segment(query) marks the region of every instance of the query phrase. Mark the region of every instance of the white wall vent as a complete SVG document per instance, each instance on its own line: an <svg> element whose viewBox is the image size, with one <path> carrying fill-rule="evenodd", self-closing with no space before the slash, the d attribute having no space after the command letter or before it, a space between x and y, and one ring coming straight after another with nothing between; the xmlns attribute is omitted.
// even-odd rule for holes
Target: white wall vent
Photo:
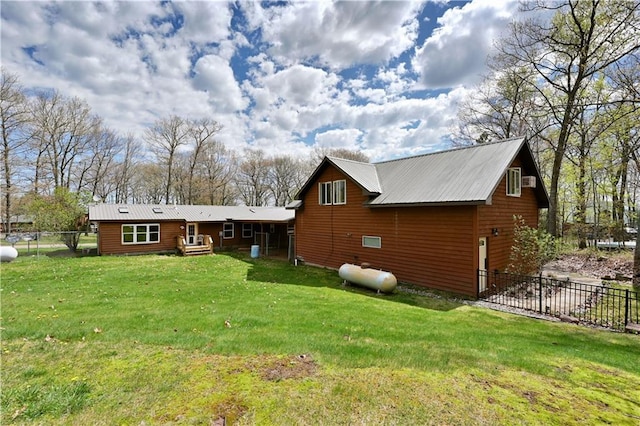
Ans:
<svg viewBox="0 0 640 426"><path fill-rule="evenodd" d="M525 188L536 188L536 177L534 176L523 176L522 179L522 187Z"/></svg>

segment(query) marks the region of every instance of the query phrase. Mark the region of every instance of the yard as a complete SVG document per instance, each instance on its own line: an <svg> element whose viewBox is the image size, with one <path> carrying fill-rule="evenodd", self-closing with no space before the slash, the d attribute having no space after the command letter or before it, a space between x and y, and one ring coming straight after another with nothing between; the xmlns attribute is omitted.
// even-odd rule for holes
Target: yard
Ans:
<svg viewBox="0 0 640 426"><path fill-rule="evenodd" d="M640 337L542 321L474 307L453 300L402 293L379 295L363 289L342 286L336 272L278 261L223 254L212 256L61 257L27 256L23 253L15 262L1 265L2 329L2 424L331 424L563 424L638 424L640 420Z"/></svg>

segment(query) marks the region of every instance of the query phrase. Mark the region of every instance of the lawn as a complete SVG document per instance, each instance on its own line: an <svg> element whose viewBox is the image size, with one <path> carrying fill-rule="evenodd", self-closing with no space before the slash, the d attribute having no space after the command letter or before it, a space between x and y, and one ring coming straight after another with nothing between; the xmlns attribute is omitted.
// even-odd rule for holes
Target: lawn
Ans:
<svg viewBox="0 0 640 426"><path fill-rule="evenodd" d="M1 266L2 338L2 424L223 424L307 425L374 424L532 424L640 424L640 337L526 318L471 306L453 300L402 293L383 295L353 287L343 287L335 271L227 254L195 257L157 256L113 257L31 257L22 255L14 262Z"/></svg>

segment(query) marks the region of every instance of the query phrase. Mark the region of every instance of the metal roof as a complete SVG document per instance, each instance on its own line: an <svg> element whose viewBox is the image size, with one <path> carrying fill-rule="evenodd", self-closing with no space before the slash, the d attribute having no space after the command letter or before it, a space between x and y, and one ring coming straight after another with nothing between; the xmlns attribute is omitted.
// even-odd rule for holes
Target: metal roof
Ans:
<svg viewBox="0 0 640 426"><path fill-rule="evenodd" d="M491 202L492 195L516 157L521 153L524 168L531 174L536 176L538 184L535 191L540 207L548 207L549 199L538 169L525 138L519 137L499 141L475 145L406 158L371 164L329 157L325 158L299 192L296 198L300 200L322 170L328 165L335 166L373 197L366 205L379 206L437 204L487 204ZM301 207L300 203L291 203L289 208L295 209Z"/></svg>
<svg viewBox="0 0 640 426"><path fill-rule="evenodd" d="M169 205L147 204L97 204L89 207L89 221L159 221L182 220L188 222L224 222L229 221L252 222L287 222L294 219L294 212L287 210L283 207L220 206L194 205Z"/></svg>
<svg viewBox="0 0 640 426"><path fill-rule="evenodd" d="M355 161L333 157L327 157L327 160L333 164L354 181L362 187L362 189L371 194L380 194L382 191L378 178L378 174L374 164Z"/></svg>
<svg viewBox="0 0 640 426"><path fill-rule="evenodd" d="M524 138L515 138L492 143L488 143L375 164L384 191L369 203L373 205L453 203L485 203L489 201L495 189L523 146Z"/></svg>

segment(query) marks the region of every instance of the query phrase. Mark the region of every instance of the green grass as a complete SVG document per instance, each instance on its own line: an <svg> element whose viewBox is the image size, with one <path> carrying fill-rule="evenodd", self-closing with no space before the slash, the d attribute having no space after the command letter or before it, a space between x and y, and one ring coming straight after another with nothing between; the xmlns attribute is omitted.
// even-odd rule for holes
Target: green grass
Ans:
<svg viewBox="0 0 640 426"><path fill-rule="evenodd" d="M187 258L172 256L37 258L19 257L15 262L1 265L2 305L2 424L208 424L224 417L229 424L634 424L640 422L640 337L524 318L469 306L452 300L401 293L382 295L354 287L343 287L335 271L224 254Z"/></svg>

